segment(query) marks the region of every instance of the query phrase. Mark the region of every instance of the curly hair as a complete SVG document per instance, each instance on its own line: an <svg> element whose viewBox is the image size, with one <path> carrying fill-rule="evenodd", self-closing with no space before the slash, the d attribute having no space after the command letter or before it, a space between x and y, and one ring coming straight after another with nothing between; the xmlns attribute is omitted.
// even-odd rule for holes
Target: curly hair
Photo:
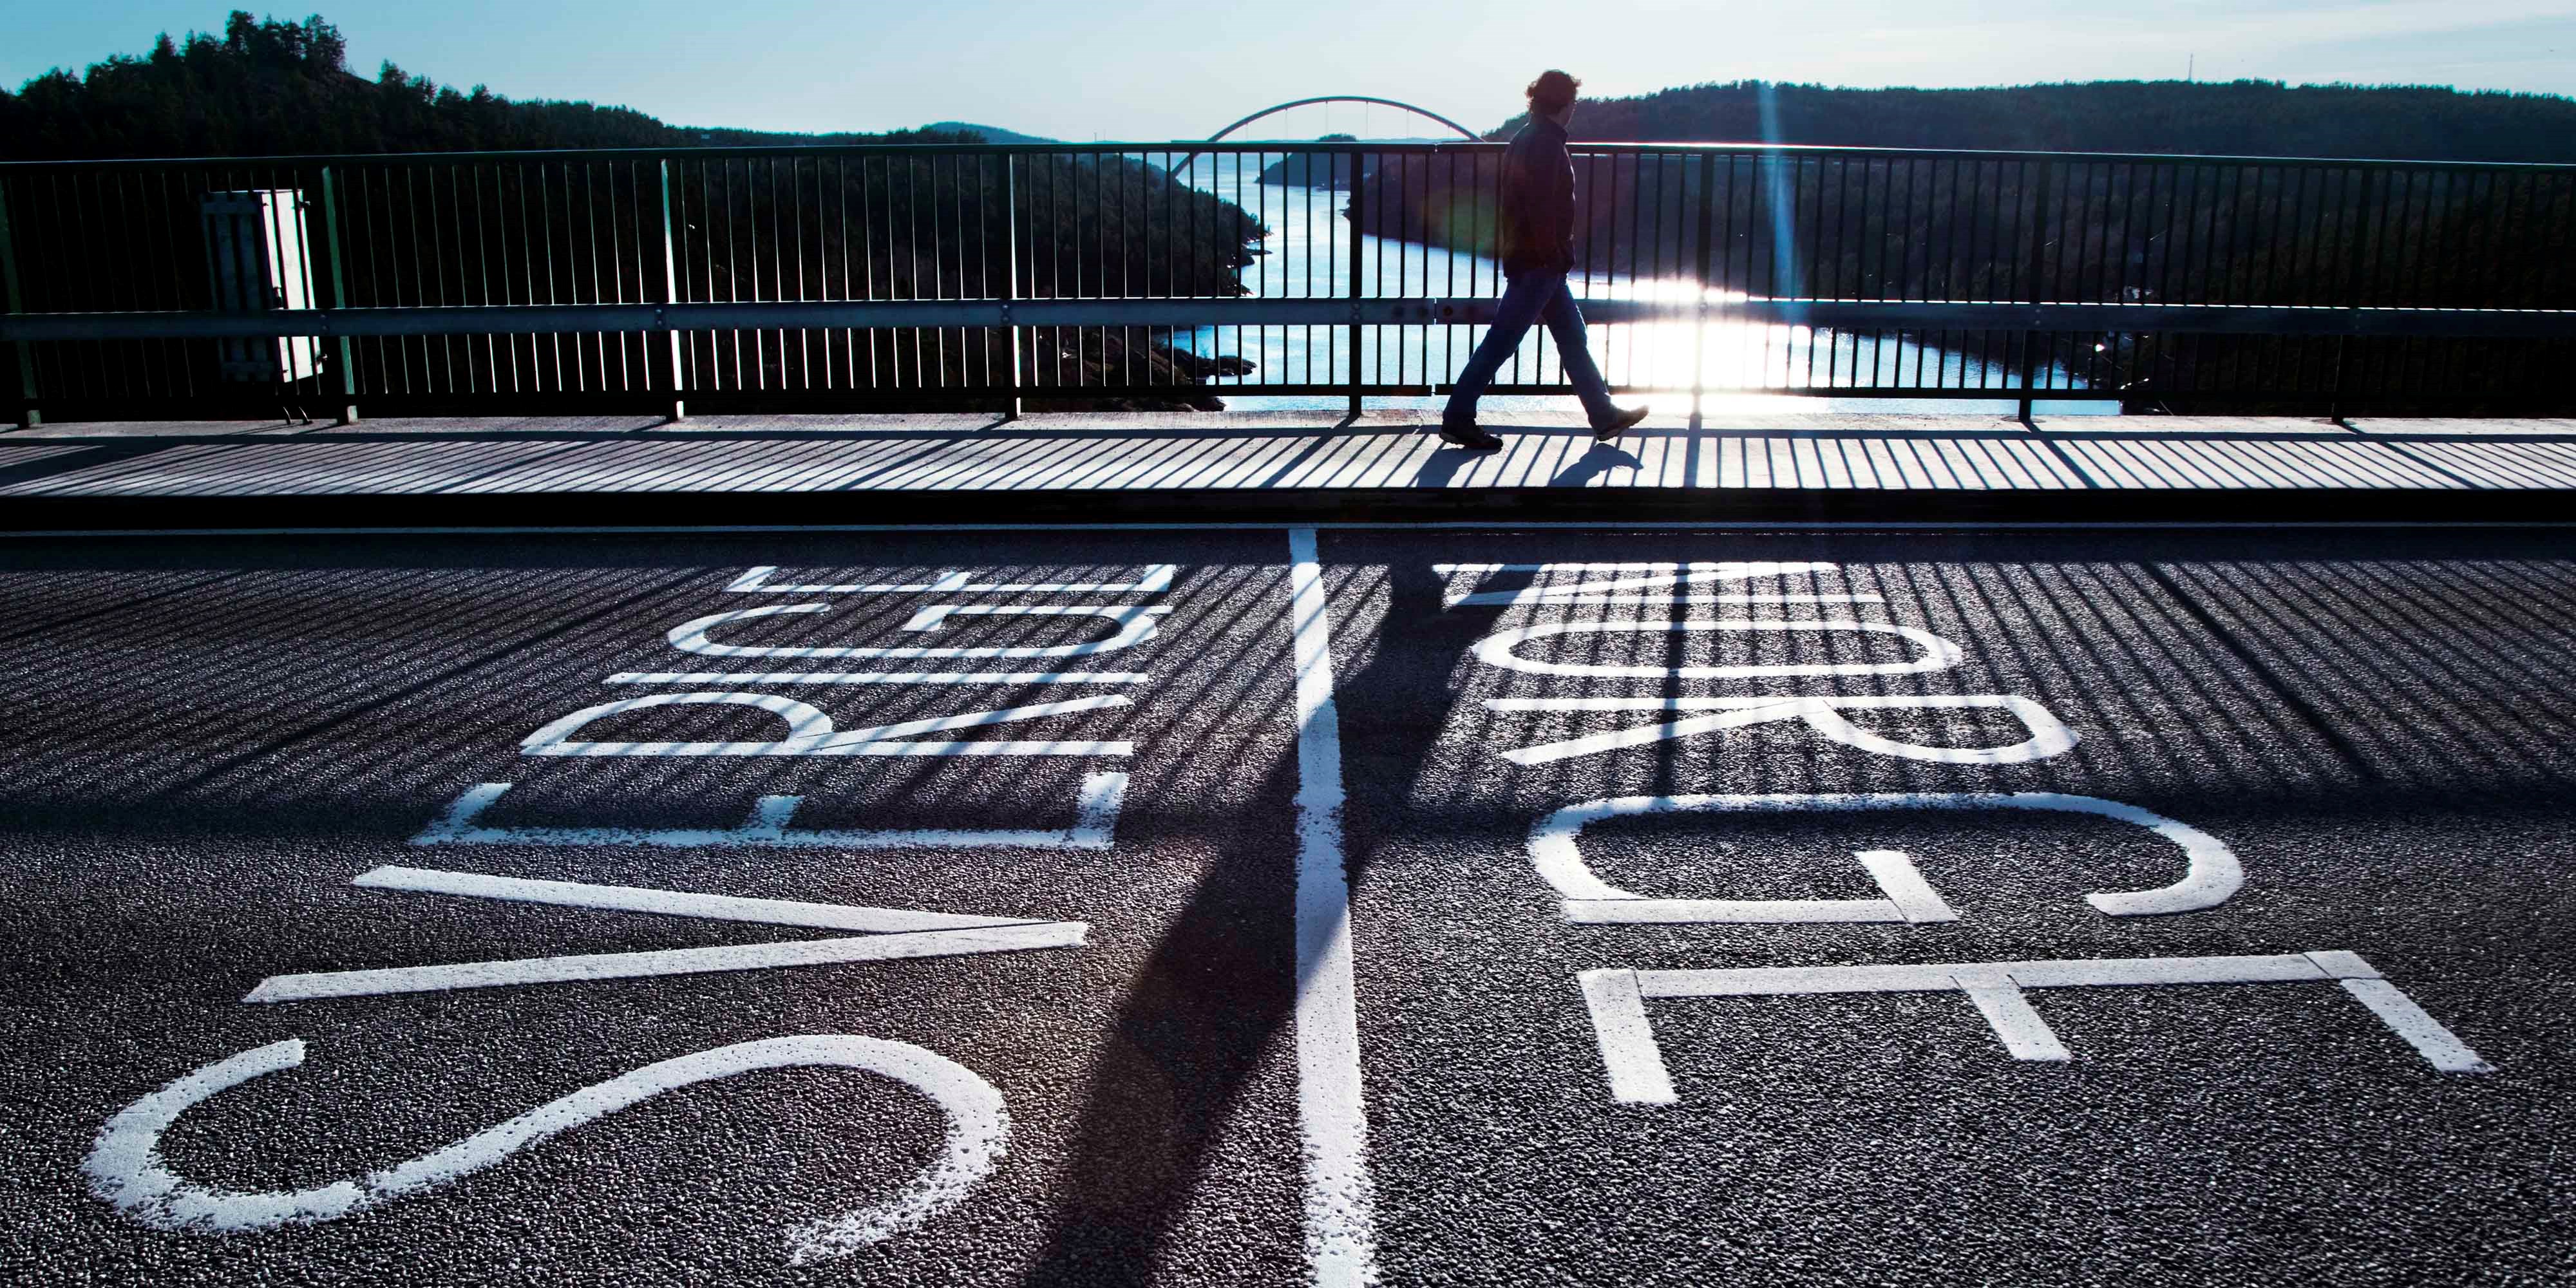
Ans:
<svg viewBox="0 0 2576 1288"><path fill-rule="evenodd" d="M1564 71L1551 69L1542 73L1526 87L1525 94L1533 113L1552 115L1563 111L1575 101L1581 82Z"/></svg>

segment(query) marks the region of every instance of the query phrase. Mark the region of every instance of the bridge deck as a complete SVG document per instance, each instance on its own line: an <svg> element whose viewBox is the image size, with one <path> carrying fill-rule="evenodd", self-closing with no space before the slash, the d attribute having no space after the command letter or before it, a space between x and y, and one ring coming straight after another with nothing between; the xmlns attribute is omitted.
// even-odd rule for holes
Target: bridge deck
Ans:
<svg viewBox="0 0 2576 1288"><path fill-rule="evenodd" d="M2083 520L2560 519L2576 482L2576 421L2043 416L2032 425L1986 415L1762 413L1713 418L1696 432L1677 418L1656 418L1613 446L1595 445L1573 416L1522 415L1494 425L1507 447L1485 456L1443 446L1421 412L1373 412L1351 426L1330 413L1041 414L1006 423L987 415L709 416L674 425L649 416L378 420L347 428L242 422L85 423L0 432L0 492L9 527L234 525L287 521L509 523L666 523L687 521L669 505L636 506L646 496L699 495L705 522L1011 521L1024 518L1260 517L1338 509L1348 517L1680 517Z"/></svg>

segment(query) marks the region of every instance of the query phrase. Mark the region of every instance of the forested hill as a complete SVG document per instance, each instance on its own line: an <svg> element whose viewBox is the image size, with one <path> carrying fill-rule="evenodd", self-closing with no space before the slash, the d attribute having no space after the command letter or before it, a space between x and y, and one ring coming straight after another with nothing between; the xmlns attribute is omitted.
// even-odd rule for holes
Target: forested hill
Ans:
<svg viewBox="0 0 2576 1288"><path fill-rule="evenodd" d="M836 279L843 297L874 299L987 298L1001 294L995 266L1044 266L1028 293L1102 294L1132 282L1179 296L1234 296L1261 229L1251 215L1132 157L1061 154L1021 161L1016 192L998 165L940 164L937 156L692 158L677 153L699 180L664 190L683 254L698 256L701 273L678 286L702 300L782 300L785 281L759 268L781 258L780 229L793 229L798 299ZM0 98L0 160L286 156L977 141L968 133L796 134L672 126L630 109L572 102L519 102L411 77L388 63L375 81L348 72L343 37L319 16L286 23L234 12L222 33L159 39L147 55L110 58L79 75L54 71ZM521 290L555 292L551 251L542 284L532 279L524 246L639 245L654 232L646 201L618 199L618 182L571 184L561 159L469 166L470 180L395 219L341 219L354 293L372 304L448 304L447 283L510 281L510 244L522 242ZM1011 333L881 329L856 332L775 332L776 344L719 343L711 333L683 337L704 390L828 390L860 369L888 372L894 399L928 388L927 399L1009 369ZM1198 383L1220 364L1172 344L1170 327L1030 332L1052 384L1110 394L1135 408L1218 407ZM17 245L143 245L193 236L200 222L194 170L178 165L179 186L109 187L116 197L86 208L55 201L11 207ZM469 345L465 372L424 397L468 397L498 386L498 367L475 368ZM591 342L600 372L647 360L639 336ZM635 279L602 283L593 257L592 296L644 290ZM377 188L375 201L390 211L413 199L411 185ZM414 266L411 282L373 278L377 261ZM1015 201L1026 214L1014 220L961 218ZM77 253L38 254L38 262L77 265ZM428 292L417 269L424 257L438 266ZM363 186L367 163L343 172Z"/></svg>
<svg viewBox="0 0 2576 1288"><path fill-rule="evenodd" d="M2130 81L1964 89L1847 89L1808 85L1772 86L1779 142L1819 145L2576 163L2576 99L2538 94L2458 91L2440 87L2287 86L2262 80L2215 83ZM1682 87L1639 97L1584 100L1570 130L1578 141L1761 141L1765 139L1759 82ZM1518 119L1495 133L1506 138Z"/></svg>
<svg viewBox="0 0 2576 1288"><path fill-rule="evenodd" d="M345 40L318 15L299 22L262 21L237 10L221 34L191 33L184 41L161 36L147 55L111 57L80 75L57 70L29 82L15 95L0 88L0 159L300 155L487 150L943 141L954 136L933 133L804 135L673 126L628 108L559 101L513 101L482 89L461 90L407 74L388 61L371 81L345 68Z"/></svg>

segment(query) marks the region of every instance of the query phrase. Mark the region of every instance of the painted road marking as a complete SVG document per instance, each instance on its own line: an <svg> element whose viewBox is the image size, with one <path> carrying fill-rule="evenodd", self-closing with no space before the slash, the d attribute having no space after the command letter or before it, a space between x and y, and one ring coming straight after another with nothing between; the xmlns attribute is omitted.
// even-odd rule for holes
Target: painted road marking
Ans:
<svg viewBox="0 0 2576 1288"><path fill-rule="evenodd" d="M1486 708L1497 712L1600 711L1718 712L1506 751L1503 756L1517 764L1530 765L1764 723L1796 719L1833 741L1874 753L1933 763L1974 764L2024 763L2059 755L2075 746L2077 734L2040 703L2019 695L1972 694L1923 696L1634 697L1498 698L1483 700ZM1982 710L2002 710L2018 718L2031 735L2025 741L2000 747L1952 748L1900 742L1862 729L1839 714L1846 710Z"/></svg>
<svg viewBox="0 0 2576 1288"><path fill-rule="evenodd" d="M332 998L746 970L1086 946L1087 923L1061 922L626 953L594 954L274 976L264 980L241 1000L252 1003L275 1003Z"/></svg>
<svg viewBox="0 0 2576 1288"><path fill-rule="evenodd" d="M1143 575L1129 582L977 583L964 571L948 571L929 584L771 584L768 579L778 571L778 566L756 566L724 588L733 593L812 594L989 593L1095 593L1126 592L1150 594L1168 591L1177 569L1176 564L1149 565Z"/></svg>
<svg viewBox="0 0 2576 1288"><path fill-rule="evenodd" d="M1086 946L1088 924L985 917L755 899L575 882L540 881L387 866L362 874L352 883L364 887L801 927L861 930L856 937L281 975L266 978L241 1000L250 1003L275 1003L329 998L671 975Z"/></svg>
<svg viewBox="0 0 2576 1288"><path fill-rule="evenodd" d="M1671 1104L1678 1100L1644 1009L1645 999L1881 992L1966 992L2014 1059L2063 1062L2072 1057L2022 994L2033 988L2116 986L2128 987L2337 982L2436 1069L2448 1073L2492 1073L2491 1066L2355 954L2339 951L2273 955L1692 970L1594 970L1578 976L1615 1101L1630 1104Z"/></svg>
<svg viewBox="0 0 2576 1288"><path fill-rule="evenodd" d="M1841 900L1735 900L1623 898L1611 899L1564 899L1561 906L1565 921L1580 924L1746 924L1879 923L1925 924L1958 921L1958 915L1922 877L1909 856L1895 850L1870 850L1854 854L1887 896L1881 899Z"/></svg>
<svg viewBox="0 0 2576 1288"><path fill-rule="evenodd" d="M1373 1189L1367 1154L1367 1128L1359 1047L1342 820L1345 796L1330 647L1327 598L1313 529L1290 531L1290 617L1296 682L1298 781L1295 809L1298 846L1295 928L1297 955L1296 1029L1300 1122L1305 1150L1306 1251L1315 1283L1325 1288L1375 1283Z"/></svg>
<svg viewBox="0 0 2576 1288"><path fill-rule="evenodd" d="M1577 919L1572 904L1581 901L1618 900L1685 905L1663 918L1642 913L1614 919L1688 921L1686 900L1649 900L1605 883L1583 860L1577 841L1585 827L1602 819L1672 813L1768 813L2002 809L2083 814L2136 824L2172 842L2183 851L2186 867L2181 880L2146 891L2088 893L2086 901L2108 916L2160 915L2196 911L2224 904L2243 885L2244 871L2232 850L2216 837L2184 823L2123 803L2095 797L2041 792L2010 793L1860 793L1637 796L1599 799L1570 805L1541 818L1531 829L1526 847L1533 865L1567 903L1568 920ZM1596 914L1586 920L1611 920Z"/></svg>
<svg viewBox="0 0 2576 1288"><path fill-rule="evenodd" d="M1131 685L1149 683L1150 674L1133 672L913 672L806 671L802 672L617 672L605 678L606 684L675 684L698 685L793 684L840 685L887 684L990 685L1071 684Z"/></svg>
<svg viewBox="0 0 2576 1288"><path fill-rule="evenodd" d="M385 865L361 874L351 882L358 887L555 905L880 934L993 926L1042 924L1040 919L999 917L717 895L659 889L505 877L444 870Z"/></svg>
<svg viewBox="0 0 2576 1288"><path fill-rule="evenodd" d="M1086 656L1125 649L1155 637L1160 616L1169 611L1169 605L1104 605L1084 612L1106 617L1119 627L1116 633L1105 639L1068 645L951 647L901 646L753 646L721 644L710 639L707 632L726 623L782 615L826 613L830 604L811 603L766 606L711 614L686 622L666 633L667 642L681 651L709 656L740 657L891 659L1045 658Z"/></svg>
<svg viewBox="0 0 2576 1288"><path fill-rule="evenodd" d="M841 731L826 713L809 704L775 695L735 691L654 694L593 705L569 714L528 735L521 743L522 755L558 757L973 756L1130 756L1132 741L910 741L905 736L1130 706L1134 700L1122 694L1098 695L1002 709L965 713ZM567 736L594 721L640 709L679 705L746 705L781 717L789 727L789 736L781 740L694 742L567 741Z"/></svg>
<svg viewBox="0 0 2576 1288"><path fill-rule="evenodd" d="M937 1104L948 1122L945 1143L928 1168L888 1202L804 1223L788 1233L790 1255L798 1263L845 1254L920 1226L959 1203L1007 1149L1010 1122L1002 1095L980 1075L944 1057L911 1044L853 1035L802 1035L737 1043L657 1062L556 1099L424 1156L359 1178L297 1191L240 1191L192 1182L169 1171L158 1149L163 1135L188 1109L250 1079L303 1065L307 1051L301 1039L281 1040L204 1066L133 1102L103 1125L82 1165L92 1192L137 1222L157 1229L193 1233L234 1233L333 1220L482 1171L571 1128L594 1122L667 1091L756 1071L804 1067L837 1067L867 1071L909 1085Z"/></svg>
<svg viewBox="0 0 2576 1288"><path fill-rule="evenodd" d="M1541 579L1552 574L1644 574L1619 576L1610 580L1534 585L1518 590L1473 592L1447 602L1447 607L1536 603L1703 603L1828 603L1883 602L1879 595L1761 595L1733 592L1706 595L1612 596L1609 592L1662 588L1679 591L1681 587L1840 571L1838 564L1813 562L1752 562L1636 563L1433 564L1433 571L1444 574L1474 574L1476 581L1497 572L1528 572Z"/></svg>
<svg viewBox="0 0 2576 1288"><path fill-rule="evenodd" d="M792 848L886 849L916 847L1013 848L1098 850L1111 848L1129 777L1125 773L1103 772L1086 775L1080 788L1075 825L1063 830L999 829L791 829L787 825L804 798L790 794L759 797L746 824L733 829L628 829L597 827L487 827L474 821L513 787L507 782L478 784L457 796L445 814L411 839L413 845L513 845L568 846L631 845L689 848L719 844Z"/></svg>
<svg viewBox="0 0 2576 1288"><path fill-rule="evenodd" d="M1953 668L1964 658L1964 650L1949 640L1918 628L1848 619L1763 620L1751 619L1645 619L1628 621L1544 623L1504 630L1478 641L1473 652L1482 661L1498 667L1535 674L1606 677L1712 679L1916 674ZM1922 647L1923 655L1907 661L1870 663L1757 663L1679 667L1539 661L1517 655L1515 645L1554 636L1614 633L1700 633L1845 633L1894 635Z"/></svg>

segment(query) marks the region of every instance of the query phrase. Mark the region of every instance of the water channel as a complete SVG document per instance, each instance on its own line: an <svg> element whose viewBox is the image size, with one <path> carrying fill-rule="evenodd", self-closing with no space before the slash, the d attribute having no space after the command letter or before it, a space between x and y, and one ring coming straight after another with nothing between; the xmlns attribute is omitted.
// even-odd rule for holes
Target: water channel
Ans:
<svg viewBox="0 0 2576 1288"><path fill-rule="evenodd" d="M1975 354L1949 352L1903 340L1725 319L1722 294L1713 320L1590 326L1590 345L1609 382L1666 388L1637 396L1660 413L1688 414L1695 342L1704 392L1702 409L1713 412L1808 411L2008 413L2018 405L2008 394L1992 399L1811 396L1758 392L1796 384L1977 386L2007 382L2003 367ZM1350 295L1353 268L1342 190L1259 182L1262 166L1282 154L1203 155L1173 171L1182 182L1239 204L1269 231L1241 278L1252 296L1266 298L1335 298ZM1248 410L1340 407L1342 395L1261 395L1261 384L1338 384L1347 380L1351 355L1347 328L1336 326L1207 327L1177 339L1181 347L1205 355L1237 355L1253 363L1253 373L1215 381L1230 408ZM1367 295L1491 295L1499 292L1499 266L1491 259L1430 245L1362 235L1356 266ZM1362 372L1374 380L1422 386L1449 381L1471 353L1479 327L1366 327L1357 353ZM1577 295L1589 299L1655 299L1688 302L1702 289L1695 281L1577 272ZM1553 383L1563 377L1542 328L1534 328L1498 383ZM1571 396L1493 395L1485 403L1495 411L1570 410ZM2116 401L2040 400L2035 410L2061 414L2116 413ZM1435 408L1439 397L1372 397L1373 407ZM1158 164L1180 159L1157 155L1146 159Z"/></svg>

